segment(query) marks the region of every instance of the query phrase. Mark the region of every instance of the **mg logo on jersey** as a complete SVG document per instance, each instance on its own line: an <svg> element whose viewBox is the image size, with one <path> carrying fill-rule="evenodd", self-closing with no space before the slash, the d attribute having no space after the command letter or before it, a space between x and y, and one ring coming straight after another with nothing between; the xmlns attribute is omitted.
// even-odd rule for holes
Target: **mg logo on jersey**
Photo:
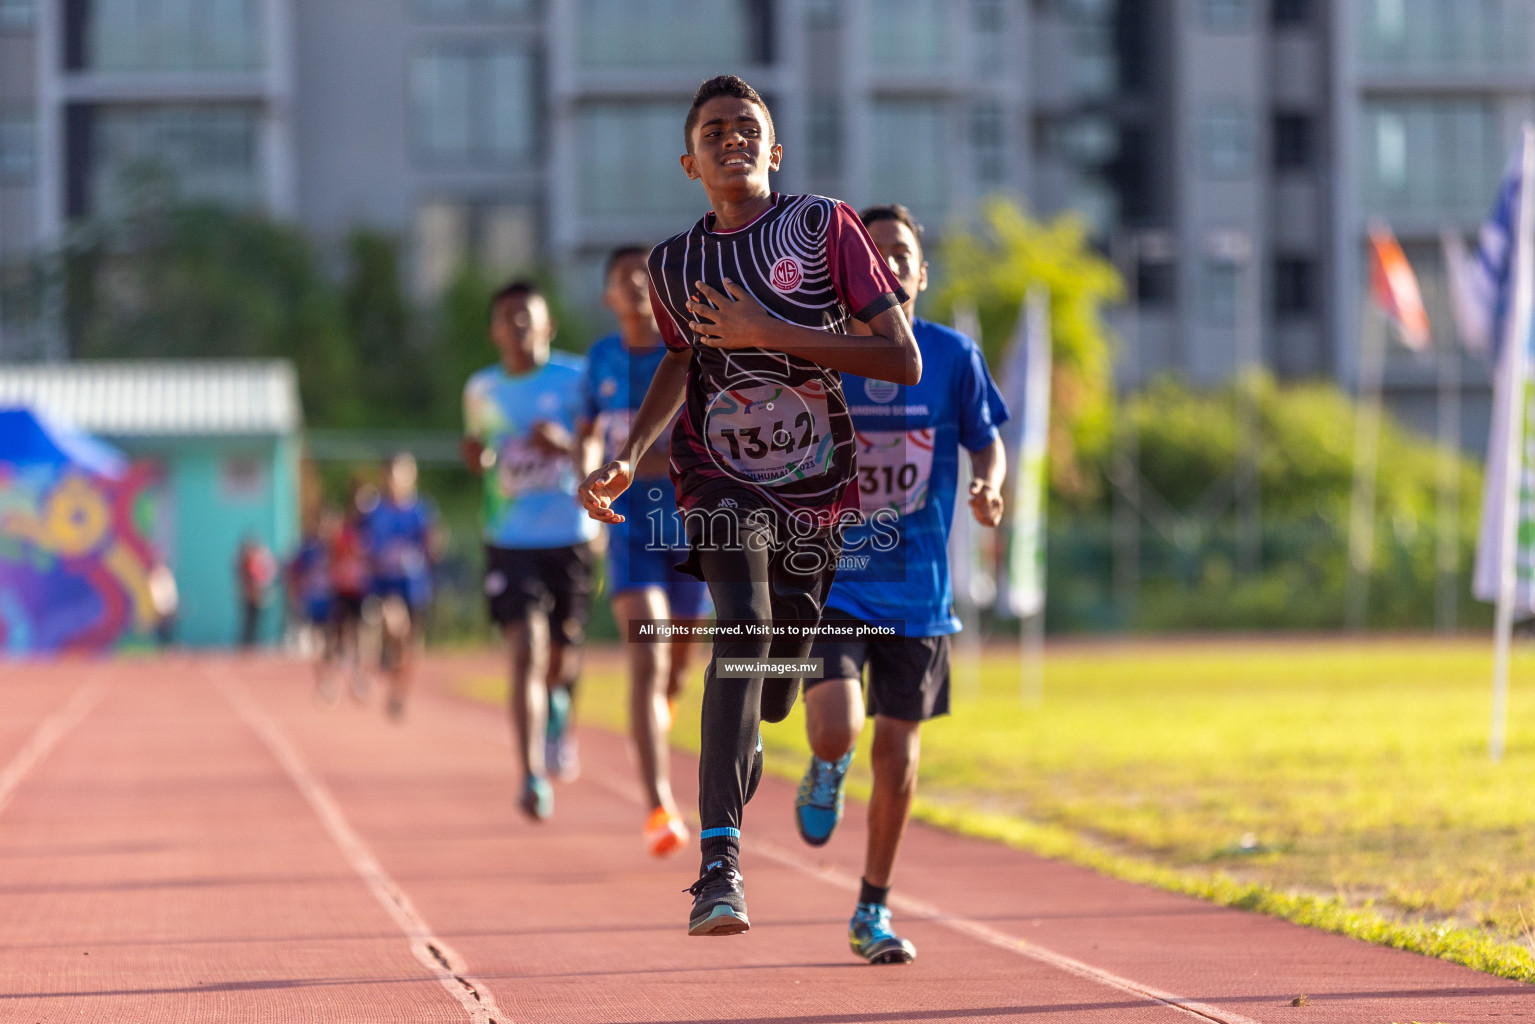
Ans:
<svg viewBox="0 0 1535 1024"><path fill-rule="evenodd" d="M780 293L787 293L798 289L802 281L802 273L798 263L793 257L783 257L774 264L771 274L771 286Z"/></svg>

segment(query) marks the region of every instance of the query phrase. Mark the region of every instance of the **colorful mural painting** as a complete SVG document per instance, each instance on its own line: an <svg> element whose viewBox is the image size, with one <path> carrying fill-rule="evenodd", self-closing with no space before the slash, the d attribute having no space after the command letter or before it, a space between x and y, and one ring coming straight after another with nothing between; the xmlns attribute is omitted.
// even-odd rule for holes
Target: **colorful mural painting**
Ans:
<svg viewBox="0 0 1535 1024"><path fill-rule="evenodd" d="M0 651L7 656L106 651L153 632L156 622L148 587L149 573L158 560L152 543L159 469L149 464L128 464L119 454L95 440L40 419L25 410L0 410Z"/></svg>

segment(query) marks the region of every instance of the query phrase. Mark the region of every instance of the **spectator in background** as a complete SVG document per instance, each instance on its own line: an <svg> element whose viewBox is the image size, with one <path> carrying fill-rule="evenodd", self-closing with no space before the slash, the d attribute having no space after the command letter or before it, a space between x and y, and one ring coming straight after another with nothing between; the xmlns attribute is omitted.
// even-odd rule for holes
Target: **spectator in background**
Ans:
<svg viewBox="0 0 1535 1024"><path fill-rule="evenodd" d="M276 563L270 551L254 536L247 536L239 546L236 566L237 584L241 605L240 647L251 649L257 644L261 612L267 590L274 581L277 573Z"/></svg>
<svg viewBox="0 0 1535 1024"><path fill-rule="evenodd" d="M384 628L379 664L389 683L387 710L391 718L402 718L413 673L416 650L421 638L420 625L432 598L431 568L439 549L436 511L417 492L418 471L415 457L404 451L391 457L386 464L385 486L376 504L362 518L362 532L371 567L371 593L380 600Z"/></svg>
<svg viewBox="0 0 1535 1024"><path fill-rule="evenodd" d="M179 593L173 572L163 560L157 560L149 572L146 583L151 606L155 615L155 633L157 642L162 649L169 647L173 641L179 608Z"/></svg>

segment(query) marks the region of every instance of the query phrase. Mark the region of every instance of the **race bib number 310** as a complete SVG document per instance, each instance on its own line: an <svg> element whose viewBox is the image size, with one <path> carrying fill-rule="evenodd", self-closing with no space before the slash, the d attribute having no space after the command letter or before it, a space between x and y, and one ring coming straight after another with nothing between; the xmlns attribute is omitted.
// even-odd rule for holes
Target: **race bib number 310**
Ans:
<svg viewBox="0 0 1535 1024"><path fill-rule="evenodd" d="M862 505L866 513L881 508L888 508L903 516L923 508L928 500L935 436L930 428L908 431L861 431L857 433L857 466Z"/></svg>
<svg viewBox="0 0 1535 1024"><path fill-rule="evenodd" d="M764 384L721 391L710 404L706 419L707 440L714 459L739 477L764 486L775 486L820 475L828 470L832 445L826 393L820 383L812 381L797 389L777 384Z"/></svg>

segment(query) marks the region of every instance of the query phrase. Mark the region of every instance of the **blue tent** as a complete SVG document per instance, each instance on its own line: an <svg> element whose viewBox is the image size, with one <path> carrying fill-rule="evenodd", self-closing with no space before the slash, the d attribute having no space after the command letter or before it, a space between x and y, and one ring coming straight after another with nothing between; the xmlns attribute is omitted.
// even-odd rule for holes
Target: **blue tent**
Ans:
<svg viewBox="0 0 1535 1024"><path fill-rule="evenodd" d="M0 462L21 466L71 466L96 475L114 479L121 478L129 465L126 456L115 448L91 436L25 407L0 408Z"/></svg>

